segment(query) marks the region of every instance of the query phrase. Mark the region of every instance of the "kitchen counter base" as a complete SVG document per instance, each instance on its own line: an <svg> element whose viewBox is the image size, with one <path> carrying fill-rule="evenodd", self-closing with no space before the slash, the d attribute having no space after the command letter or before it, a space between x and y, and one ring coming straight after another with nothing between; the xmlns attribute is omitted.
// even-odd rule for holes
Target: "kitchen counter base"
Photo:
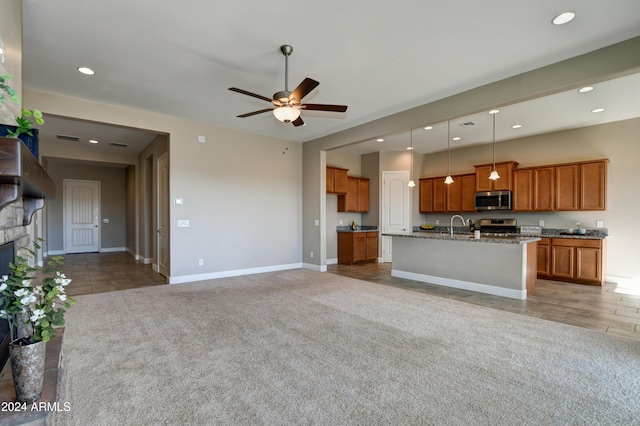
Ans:
<svg viewBox="0 0 640 426"><path fill-rule="evenodd" d="M461 289L521 300L525 300L535 289L537 254L537 241L515 244L498 244L490 242L475 242L435 239L415 238L399 236L393 236L392 243L393 251L392 276Z"/></svg>

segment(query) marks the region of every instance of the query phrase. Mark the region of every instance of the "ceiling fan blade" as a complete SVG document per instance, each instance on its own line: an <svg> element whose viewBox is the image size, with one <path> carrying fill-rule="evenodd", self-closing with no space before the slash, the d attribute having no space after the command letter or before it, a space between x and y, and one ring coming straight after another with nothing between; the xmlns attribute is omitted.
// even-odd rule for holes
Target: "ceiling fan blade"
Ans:
<svg viewBox="0 0 640 426"><path fill-rule="evenodd" d="M240 115L237 116L237 118L244 118L259 114L266 112L272 111L274 109L262 109L264 110L260 110L247 113Z"/></svg>
<svg viewBox="0 0 640 426"><path fill-rule="evenodd" d="M301 109L310 110L326 111L337 112L346 112L348 107L344 105L319 104L303 104L299 106Z"/></svg>
<svg viewBox="0 0 640 426"><path fill-rule="evenodd" d="M246 91L238 88L232 87L228 90L233 91L242 94L254 97L268 102L272 102L272 99L261 95Z"/></svg>
<svg viewBox="0 0 640 426"><path fill-rule="evenodd" d="M309 78L305 78L301 84L289 95L289 100L295 99L299 104L303 98L319 85L319 82Z"/></svg>
<svg viewBox="0 0 640 426"><path fill-rule="evenodd" d="M300 115L297 119L292 122L292 124L296 127L301 126L305 124Z"/></svg>

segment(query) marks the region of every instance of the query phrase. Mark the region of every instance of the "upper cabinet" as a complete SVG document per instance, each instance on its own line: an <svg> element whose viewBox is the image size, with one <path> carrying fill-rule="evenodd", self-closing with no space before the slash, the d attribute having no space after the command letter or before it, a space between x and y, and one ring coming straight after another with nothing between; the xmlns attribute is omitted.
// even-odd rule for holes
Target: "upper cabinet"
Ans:
<svg viewBox="0 0 640 426"><path fill-rule="evenodd" d="M554 183L554 179L555 171L554 167L542 167L538 168L527 168L514 170L513 177L513 211L549 211L554 210L554 196L555 192Z"/></svg>
<svg viewBox="0 0 640 426"><path fill-rule="evenodd" d="M347 179L346 190L345 194L340 194L338 197L338 203L337 212L355 212L364 213L368 212L369 206L369 179L365 178L348 176Z"/></svg>
<svg viewBox="0 0 640 426"><path fill-rule="evenodd" d="M606 187L607 167L608 159L585 162L553 165L520 169L516 169L513 174L513 211L568 211L591 210L606 210Z"/></svg>
<svg viewBox="0 0 640 426"><path fill-rule="evenodd" d="M606 210L606 204L607 166L609 160L602 160L593 162L585 163L580 163L580 210Z"/></svg>
<svg viewBox="0 0 640 426"><path fill-rule="evenodd" d="M450 184L444 184L445 177L429 178L423 178L419 180L419 212L424 213L463 212L475 212L475 174L461 175L453 176L454 182Z"/></svg>
<svg viewBox="0 0 640 426"><path fill-rule="evenodd" d="M493 169L493 164L479 165L475 166L476 172L476 192L482 192L508 190L513 190L513 172L518 163L512 161L496 163L495 168L501 178L494 180L488 179Z"/></svg>
<svg viewBox="0 0 640 426"><path fill-rule="evenodd" d="M330 166L326 166L326 192L329 193L341 194L345 194L347 190L347 175L348 169L339 168Z"/></svg>

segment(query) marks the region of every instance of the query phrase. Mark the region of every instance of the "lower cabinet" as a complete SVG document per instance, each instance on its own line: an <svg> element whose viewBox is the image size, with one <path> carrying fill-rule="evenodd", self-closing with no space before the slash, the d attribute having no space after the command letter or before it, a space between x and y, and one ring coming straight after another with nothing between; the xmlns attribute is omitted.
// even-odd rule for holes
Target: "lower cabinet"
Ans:
<svg viewBox="0 0 640 426"><path fill-rule="evenodd" d="M338 232L338 264L351 264L368 261L377 260L378 256L378 232Z"/></svg>
<svg viewBox="0 0 640 426"><path fill-rule="evenodd" d="M538 277L562 281L596 285L602 285L605 277L604 271L606 247L606 240L597 240L553 238L549 239L545 238L538 243Z"/></svg>

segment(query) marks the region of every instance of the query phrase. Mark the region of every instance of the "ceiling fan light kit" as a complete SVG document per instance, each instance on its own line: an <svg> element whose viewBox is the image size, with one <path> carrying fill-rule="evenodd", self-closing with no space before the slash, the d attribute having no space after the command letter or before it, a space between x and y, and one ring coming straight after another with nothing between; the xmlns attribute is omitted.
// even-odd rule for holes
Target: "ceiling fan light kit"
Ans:
<svg viewBox="0 0 640 426"><path fill-rule="evenodd" d="M270 111L272 111L274 116L280 121L286 123L291 123L296 127L301 126L305 124L301 117L301 110L310 110L336 112L345 112L348 106L342 105L318 104L302 104L301 100L319 85L320 83L310 78L305 78L292 92L288 90L288 58L294 49L289 45L282 45L280 49L285 58L285 90L277 92L274 94L272 99L234 87L229 88L229 90L266 101L272 103L275 107L238 115L237 118L244 118Z"/></svg>

